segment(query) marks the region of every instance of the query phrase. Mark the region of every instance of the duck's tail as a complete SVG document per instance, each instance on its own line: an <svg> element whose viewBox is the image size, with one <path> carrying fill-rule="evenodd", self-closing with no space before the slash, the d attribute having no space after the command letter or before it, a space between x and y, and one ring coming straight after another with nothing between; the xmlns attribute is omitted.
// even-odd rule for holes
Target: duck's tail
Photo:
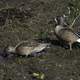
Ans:
<svg viewBox="0 0 80 80"><path fill-rule="evenodd" d="M80 38L76 40L78 41L76 42L79 42L80 44Z"/></svg>
<svg viewBox="0 0 80 80"><path fill-rule="evenodd" d="M50 44L46 43L42 43L40 44L32 50L34 51L32 52L37 52L35 53L43 51L45 48L49 47Z"/></svg>

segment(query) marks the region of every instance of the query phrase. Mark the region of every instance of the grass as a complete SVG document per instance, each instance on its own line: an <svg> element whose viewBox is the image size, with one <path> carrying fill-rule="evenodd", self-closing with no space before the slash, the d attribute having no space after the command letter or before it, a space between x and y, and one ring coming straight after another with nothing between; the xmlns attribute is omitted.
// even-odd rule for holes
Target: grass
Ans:
<svg viewBox="0 0 80 80"><path fill-rule="evenodd" d="M0 56L0 80L33 80L33 78L32 74L35 73L39 73L44 74L45 78L44 80L79 80L80 78L80 51L79 47L77 48L73 48L72 52L69 51L69 49L64 49L66 48L59 46L61 45L55 45L53 44L49 49L47 49L44 55L33 57L19 57L15 56L3 57ZM48 35L53 41L54 44L54 35L50 35L48 34L52 31L50 30L54 30L55 26L54 26L55 24L53 20L54 17L58 15L61 15L67 13L67 7L71 7L72 8L69 4L73 4L73 9L72 11L71 9L71 13L73 13L73 15L69 17L69 23L73 22L72 21L78 13L77 12L75 16L75 13L78 6L79 9L79 4L78 2L80 2L79 0L75 0L76 2L74 2L71 0L70 1L66 0L33 0L29 0L25 1L25 3L25 8L26 10L30 10L30 13L32 13L32 16L25 19L25 21L19 21L19 19L15 19L11 24L7 24L2 26L0 26L0 47L1 53L6 45L10 45L14 46L19 42L23 40L31 40L37 38L46 38ZM22 2L24 2L23 0L17 0L13 2L12 3L12 0L6 2L12 7L17 7L18 4ZM36 80L40 79L36 77L35 80ZM52 20L52 22L50 23L48 22ZM6 6L5 3L4 6ZM2 9L2 6L1 7ZM76 28L77 30L77 27ZM52 38L53 37L53 40Z"/></svg>

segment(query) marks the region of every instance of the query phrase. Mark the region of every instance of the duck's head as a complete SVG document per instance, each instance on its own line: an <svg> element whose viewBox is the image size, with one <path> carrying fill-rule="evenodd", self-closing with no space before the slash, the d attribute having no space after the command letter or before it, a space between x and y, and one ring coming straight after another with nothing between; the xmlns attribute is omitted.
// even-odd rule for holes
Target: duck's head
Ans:
<svg viewBox="0 0 80 80"><path fill-rule="evenodd" d="M64 26L64 27L68 25L66 21L66 16L64 15L60 16L58 16L53 20L56 22L56 26L59 25Z"/></svg>
<svg viewBox="0 0 80 80"><path fill-rule="evenodd" d="M11 46L7 46L6 51L6 52L11 53L15 53L15 48Z"/></svg>
<svg viewBox="0 0 80 80"><path fill-rule="evenodd" d="M8 52L14 52L15 50L15 48L11 46L8 47Z"/></svg>

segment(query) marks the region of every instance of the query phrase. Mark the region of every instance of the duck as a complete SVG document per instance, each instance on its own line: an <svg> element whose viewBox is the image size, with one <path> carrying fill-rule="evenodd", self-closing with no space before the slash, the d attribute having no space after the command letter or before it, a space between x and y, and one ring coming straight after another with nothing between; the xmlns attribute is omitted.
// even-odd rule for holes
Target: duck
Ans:
<svg viewBox="0 0 80 80"><path fill-rule="evenodd" d="M22 41L18 43L15 47L11 46L8 46L6 51L9 53L11 53L19 55L27 55L25 56L31 55L37 53L39 53L44 50L49 46L49 43L37 43L37 45L33 45L36 44L34 42L30 44L34 44L30 46L22 46L22 44L27 42L29 41Z"/></svg>
<svg viewBox="0 0 80 80"><path fill-rule="evenodd" d="M58 16L54 19L56 23L54 33L55 31L55 34L59 40L62 40L66 42L69 46L70 51L72 51L72 47L73 43L77 42L80 43L80 36L76 33L69 27L67 26L69 26L65 21L65 17L63 16Z"/></svg>

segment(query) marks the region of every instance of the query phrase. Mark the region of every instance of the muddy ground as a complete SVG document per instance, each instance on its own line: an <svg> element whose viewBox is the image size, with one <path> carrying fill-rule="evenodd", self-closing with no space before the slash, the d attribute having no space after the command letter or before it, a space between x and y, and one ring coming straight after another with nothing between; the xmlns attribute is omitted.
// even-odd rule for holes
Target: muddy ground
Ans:
<svg viewBox="0 0 80 80"><path fill-rule="evenodd" d="M55 24L53 20L54 17L58 15L60 15L67 14L68 10L67 9L68 5L71 0L4 0L0 0L0 9L1 7L0 13L1 20L0 21L1 26L0 27L0 55L1 53L0 60L0 80L40 80L41 78L40 76L33 78L33 73L37 73L45 76L41 79L44 80L80 80L80 48L79 46L73 47L73 51L72 49L71 53L69 49L65 49L66 46L62 46L56 43L54 36L51 32L51 35L50 32L54 30ZM51 48L46 49L46 50L43 55L33 57L29 57L13 56L8 56L8 57L1 55L4 53L3 51L6 46L9 45L15 46L17 43L23 40L32 40L34 39L43 39L44 42L48 41L46 42L52 43L50 47ZM22 8L21 9L21 12L20 16L18 17L17 18L18 14L14 13L14 9L12 13L8 12L7 9L11 8L11 9L16 7L18 9ZM27 11L26 17L24 16L25 12L26 11ZM6 15L6 16L2 14L5 13ZM2 10L3 13L1 13ZM21 14L23 13L24 11L24 14ZM1 23L2 22L4 23Z"/></svg>

